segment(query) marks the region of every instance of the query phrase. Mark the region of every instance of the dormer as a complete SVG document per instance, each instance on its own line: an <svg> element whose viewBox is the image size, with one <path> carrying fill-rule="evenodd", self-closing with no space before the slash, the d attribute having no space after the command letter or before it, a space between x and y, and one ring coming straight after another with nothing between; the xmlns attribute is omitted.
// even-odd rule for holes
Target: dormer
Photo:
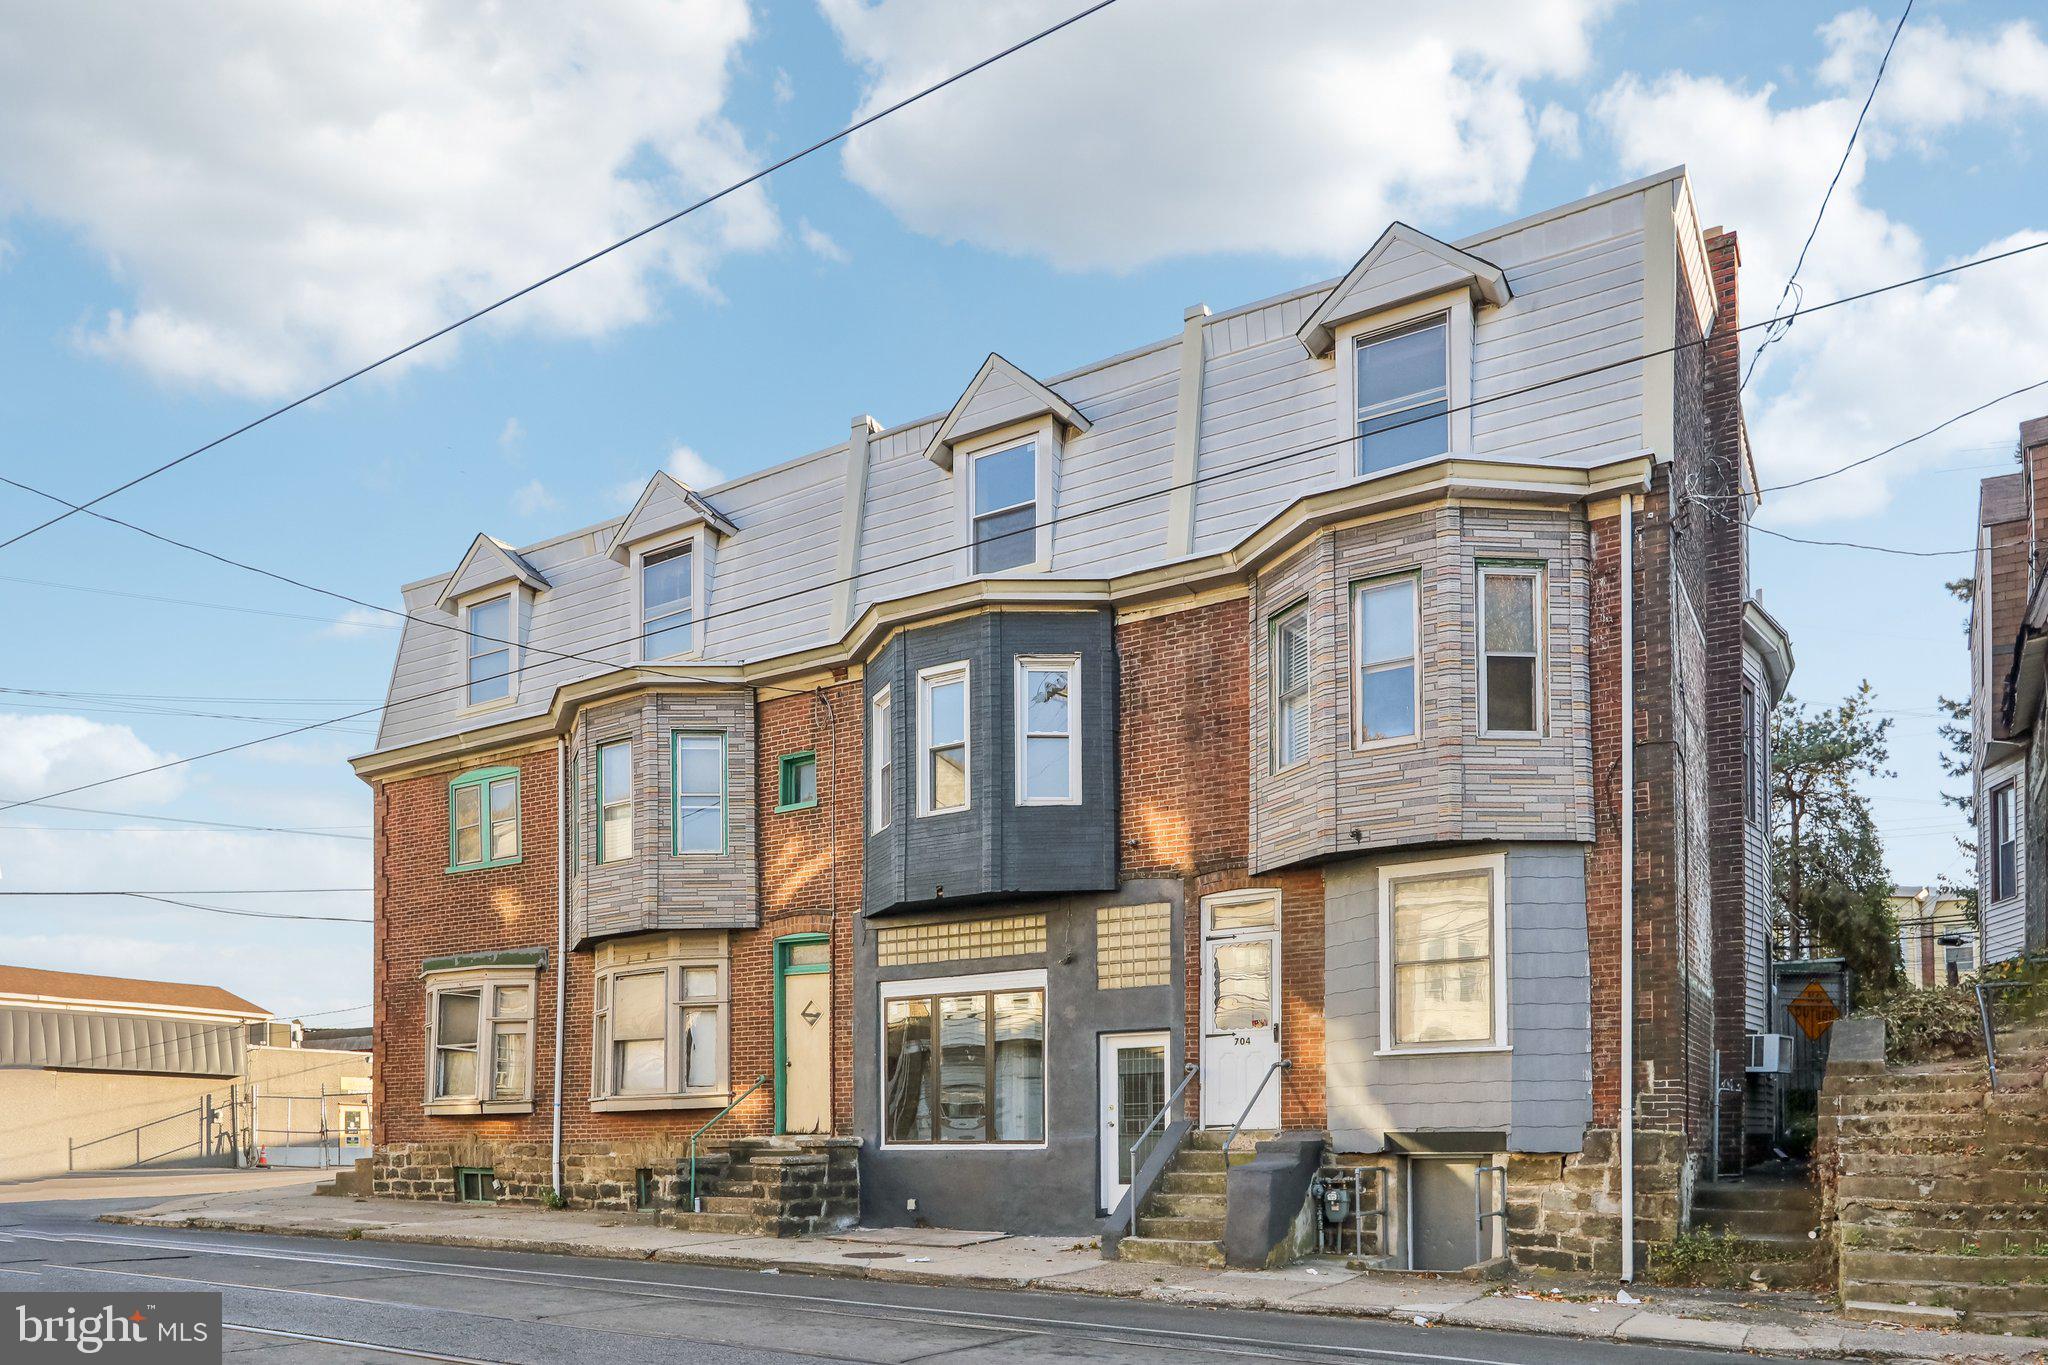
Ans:
<svg viewBox="0 0 2048 1365"><path fill-rule="evenodd" d="M1050 566L1057 483L1064 442L1072 435L1087 431L1091 423L1072 404L1001 356L991 353L934 433L924 453L935 465L954 474L956 514L968 576L979 576L1012 571L1042 571Z"/></svg>
<svg viewBox="0 0 2048 1365"><path fill-rule="evenodd" d="M635 632L631 658L655 663L701 653L708 587L717 543L737 533L735 525L698 493L665 472L657 472L612 536L606 553L628 569Z"/></svg>
<svg viewBox="0 0 2048 1365"><path fill-rule="evenodd" d="M1471 450L1470 383L1475 306L1505 307L1513 297L1499 267L1397 221L1390 226L1300 326L1296 337L1312 357L1332 357L1337 371L1339 401L1354 438L1337 448L1340 478L1367 477L1419 461Z"/></svg>
<svg viewBox="0 0 2048 1365"><path fill-rule="evenodd" d="M480 533L440 592L436 607L459 618L463 631L464 669L463 710L486 710L509 705L516 699L524 641L530 622L533 596L549 588L549 581L509 545Z"/></svg>

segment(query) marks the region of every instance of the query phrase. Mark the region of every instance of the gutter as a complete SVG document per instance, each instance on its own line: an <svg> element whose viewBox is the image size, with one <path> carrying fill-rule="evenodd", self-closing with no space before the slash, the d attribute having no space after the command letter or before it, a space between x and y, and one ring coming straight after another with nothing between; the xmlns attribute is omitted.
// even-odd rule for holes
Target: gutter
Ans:
<svg viewBox="0 0 2048 1365"><path fill-rule="evenodd" d="M566 739L558 739L556 744L558 809L557 866L557 949L555 967L554 1047L551 1094L551 1178L553 1193L559 1198L563 1197L564 1176L562 1142L564 1113L562 1092L564 1073L563 1055L565 1024L569 896L567 838L571 830L572 796L566 789Z"/></svg>
<svg viewBox="0 0 2048 1365"><path fill-rule="evenodd" d="M1635 740L1634 635L1634 493L1625 493L1621 500L1619 553L1621 588L1620 611L1621 802L1620 937L1620 1176L1622 1204L1620 1278L1625 1284L1634 1280L1635 1239L1634 1142L1633 1098L1635 990L1634 973L1634 754Z"/></svg>

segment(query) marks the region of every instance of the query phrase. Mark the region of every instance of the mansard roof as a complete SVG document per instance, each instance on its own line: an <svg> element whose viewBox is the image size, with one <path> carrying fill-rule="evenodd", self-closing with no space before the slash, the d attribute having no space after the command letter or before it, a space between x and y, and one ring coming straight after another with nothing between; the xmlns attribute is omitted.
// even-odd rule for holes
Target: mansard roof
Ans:
<svg viewBox="0 0 2048 1365"><path fill-rule="evenodd" d="M607 548L608 556L624 563L629 545L650 537L700 524L706 525L722 537L737 534L734 524L698 493L663 470L653 476L631 510L613 534Z"/></svg>
<svg viewBox="0 0 2048 1365"><path fill-rule="evenodd" d="M1071 403L1000 355L992 352L933 434L925 450L925 457L944 469L952 469L954 443L1012 424L1050 413L1072 431L1087 432L1091 424Z"/></svg>
<svg viewBox="0 0 2048 1365"><path fill-rule="evenodd" d="M1396 305L1464 285L1476 301L1500 307L1512 298L1503 270L1491 263L1398 221L1392 223L1297 330L1297 337L1312 356L1326 355L1334 343L1334 329L1345 322Z"/></svg>
<svg viewBox="0 0 2048 1365"><path fill-rule="evenodd" d="M550 586L548 580L508 544L480 532L475 538L455 571L447 580L436 601L436 607L450 611L458 599L476 591L515 581L534 591L542 591Z"/></svg>

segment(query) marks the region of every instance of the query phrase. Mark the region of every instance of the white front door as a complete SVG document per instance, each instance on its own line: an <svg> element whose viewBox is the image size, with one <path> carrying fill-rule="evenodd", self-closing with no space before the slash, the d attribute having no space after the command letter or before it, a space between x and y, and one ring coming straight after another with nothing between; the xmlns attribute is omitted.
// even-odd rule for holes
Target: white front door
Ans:
<svg viewBox="0 0 2048 1365"><path fill-rule="evenodd" d="M1276 890L1220 894L1203 899L1201 1112L1203 1127L1230 1127L1243 1115L1247 1129L1270 1130L1279 1128L1280 1080L1276 1077L1259 1088L1280 1055L1280 895ZM1259 1094L1248 1115L1244 1113L1255 1091Z"/></svg>
<svg viewBox="0 0 2048 1365"><path fill-rule="evenodd" d="M1099 1072L1099 1129L1100 1209L1105 1215L1114 1210L1129 1189L1134 1173L1132 1147L1164 1108L1168 1091L1168 1035L1162 1031L1145 1033L1104 1035L1100 1041ZM1155 1140L1164 1127L1151 1129ZM1154 1144L1148 1140L1146 1151L1151 1151Z"/></svg>

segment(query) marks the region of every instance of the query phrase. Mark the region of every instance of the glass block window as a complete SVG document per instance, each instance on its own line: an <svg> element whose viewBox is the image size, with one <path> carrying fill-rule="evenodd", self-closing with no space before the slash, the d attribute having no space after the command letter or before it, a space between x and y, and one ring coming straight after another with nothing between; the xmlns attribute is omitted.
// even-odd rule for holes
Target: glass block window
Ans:
<svg viewBox="0 0 2048 1365"><path fill-rule="evenodd" d="M1171 980L1171 906L1166 903L1139 905L1104 906L1096 911L1096 952L1098 989L1111 989L1169 985Z"/></svg>
<svg viewBox="0 0 2048 1365"><path fill-rule="evenodd" d="M877 964L881 966L910 965L1044 953L1046 945L1046 929L1044 915L1029 915L889 927L876 931Z"/></svg>

